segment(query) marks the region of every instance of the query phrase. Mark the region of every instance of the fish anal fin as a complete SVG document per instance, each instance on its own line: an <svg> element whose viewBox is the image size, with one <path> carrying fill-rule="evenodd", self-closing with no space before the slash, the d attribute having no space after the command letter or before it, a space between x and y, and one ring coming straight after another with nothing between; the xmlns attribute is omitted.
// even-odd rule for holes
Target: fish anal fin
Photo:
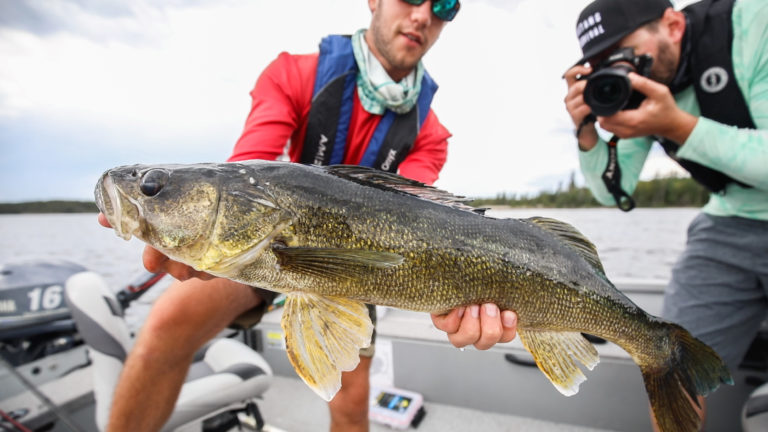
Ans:
<svg viewBox="0 0 768 432"><path fill-rule="evenodd" d="M350 277L357 275L363 275L372 269L384 269L394 267L402 263L404 259L401 255L389 252L358 249L305 247L290 247L277 243L272 246L272 250L278 258L278 262L282 269L318 276L339 278Z"/></svg>
<svg viewBox="0 0 768 432"><path fill-rule="evenodd" d="M308 386L325 400L330 401L341 386L341 372L353 370L359 362L359 350L370 345L373 328L366 305L362 302L340 298L325 297L309 293L287 293L281 324L285 334L287 355L296 372Z"/></svg>
<svg viewBox="0 0 768 432"><path fill-rule="evenodd" d="M518 329L518 334L525 348L530 352L539 368L562 394L569 396L576 394L580 385L586 378L577 364L577 360L591 370L599 363L599 357L596 348L578 332L561 332L545 330Z"/></svg>
<svg viewBox="0 0 768 432"><path fill-rule="evenodd" d="M579 254L583 258L594 268L604 275L605 273L596 248L593 243L574 227L567 223L552 218L540 217L532 217L525 220L554 235Z"/></svg>

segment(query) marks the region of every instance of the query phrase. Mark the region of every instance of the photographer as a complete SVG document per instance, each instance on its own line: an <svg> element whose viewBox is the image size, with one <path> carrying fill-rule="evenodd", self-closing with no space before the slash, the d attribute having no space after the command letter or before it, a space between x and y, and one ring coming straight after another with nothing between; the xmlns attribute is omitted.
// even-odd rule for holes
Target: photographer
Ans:
<svg viewBox="0 0 768 432"><path fill-rule="evenodd" d="M732 369L738 366L768 311L768 91L768 3L763 0L702 0L677 12L667 0L596 0L583 10L577 23L577 33L584 57L564 75L569 89L564 102L575 126L582 172L594 196L605 205L617 204L626 211L634 205L630 198L653 143L658 141L669 156L690 172L692 177L711 191L710 199L689 227L686 249L674 267L664 303L663 317L683 326L715 349ZM613 136L607 143L598 134L595 123Z"/></svg>

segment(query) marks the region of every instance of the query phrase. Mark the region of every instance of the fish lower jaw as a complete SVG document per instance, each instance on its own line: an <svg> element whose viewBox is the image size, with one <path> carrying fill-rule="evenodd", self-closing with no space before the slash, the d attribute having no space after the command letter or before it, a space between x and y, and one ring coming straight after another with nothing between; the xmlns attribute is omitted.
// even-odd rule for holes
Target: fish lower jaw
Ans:
<svg viewBox="0 0 768 432"><path fill-rule="evenodd" d="M141 222L132 219L128 220L122 219L119 230L115 229L117 230L119 236L126 240L130 240L133 236L141 240L140 232L141 234Z"/></svg>
<svg viewBox="0 0 768 432"><path fill-rule="evenodd" d="M140 222L134 218L125 216L123 207L127 204L133 206L136 213L141 215L140 207L125 194L120 190L108 174L100 181L101 192L98 197L97 202L99 208L115 231L118 236L125 240L129 240L134 236L139 237L136 233L140 228Z"/></svg>
<svg viewBox="0 0 768 432"><path fill-rule="evenodd" d="M241 267L247 265L254 257L245 257L243 253L226 253L219 250L209 248L202 255L195 259L193 267L197 270L206 272L224 277L233 276L238 272Z"/></svg>
<svg viewBox="0 0 768 432"><path fill-rule="evenodd" d="M197 270L206 272L214 274L218 274L222 272L219 271L222 268L220 260L209 260L204 258L194 263L193 267Z"/></svg>
<svg viewBox="0 0 768 432"><path fill-rule="evenodd" d="M139 237L134 234L139 225L138 223L134 223L121 217L117 215L114 216L106 215L109 223L113 228L117 236L127 241L134 237Z"/></svg>

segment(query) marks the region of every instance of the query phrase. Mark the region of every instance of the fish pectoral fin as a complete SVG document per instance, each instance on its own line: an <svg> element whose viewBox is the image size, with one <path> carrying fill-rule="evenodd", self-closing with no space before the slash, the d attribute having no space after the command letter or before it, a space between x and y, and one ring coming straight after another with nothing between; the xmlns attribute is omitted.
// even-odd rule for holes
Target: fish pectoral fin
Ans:
<svg viewBox="0 0 768 432"><path fill-rule="evenodd" d="M545 330L518 329L518 334L524 346L532 355L539 368L562 394L569 396L576 394L579 389L579 385L587 379L577 365L576 359L592 371L599 361L599 356L595 347L578 332L561 332Z"/></svg>
<svg viewBox="0 0 768 432"><path fill-rule="evenodd" d="M278 263L282 269L323 277L348 277L365 274L372 269L384 269L394 267L402 263L404 259L401 255L388 252L357 249L333 248L292 247L276 244L271 248L278 258Z"/></svg>
<svg viewBox="0 0 768 432"><path fill-rule="evenodd" d="M341 372L353 370L359 362L359 350L370 345L373 327L366 305L361 302L342 298L328 297L303 292L287 294L281 324L285 334L287 355L296 372L310 388L327 401L332 399L341 386Z"/></svg>

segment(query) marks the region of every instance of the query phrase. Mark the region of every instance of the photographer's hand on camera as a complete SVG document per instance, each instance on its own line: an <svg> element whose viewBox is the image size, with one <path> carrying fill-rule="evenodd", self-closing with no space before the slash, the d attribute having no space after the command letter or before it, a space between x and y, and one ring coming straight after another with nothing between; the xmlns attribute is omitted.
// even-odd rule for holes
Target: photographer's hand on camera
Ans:
<svg viewBox="0 0 768 432"><path fill-rule="evenodd" d="M577 65L568 70L564 76L568 87L568 91L564 101L568 112L573 122L576 129L579 148L583 151L590 151L597 143L598 137L594 122L592 122L582 125L586 117L591 114L591 110L584 100L583 93L586 85L586 81L580 78L588 75L592 72L592 68L584 65Z"/></svg>
<svg viewBox="0 0 768 432"><path fill-rule="evenodd" d="M682 146L696 125L698 118L680 109L677 105L668 87L665 85L631 72L629 78L633 89L647 96L637 109L622 110L611 116L597 118L601 128L621 138L629 138L655 135L667 138Z"/></svg>

